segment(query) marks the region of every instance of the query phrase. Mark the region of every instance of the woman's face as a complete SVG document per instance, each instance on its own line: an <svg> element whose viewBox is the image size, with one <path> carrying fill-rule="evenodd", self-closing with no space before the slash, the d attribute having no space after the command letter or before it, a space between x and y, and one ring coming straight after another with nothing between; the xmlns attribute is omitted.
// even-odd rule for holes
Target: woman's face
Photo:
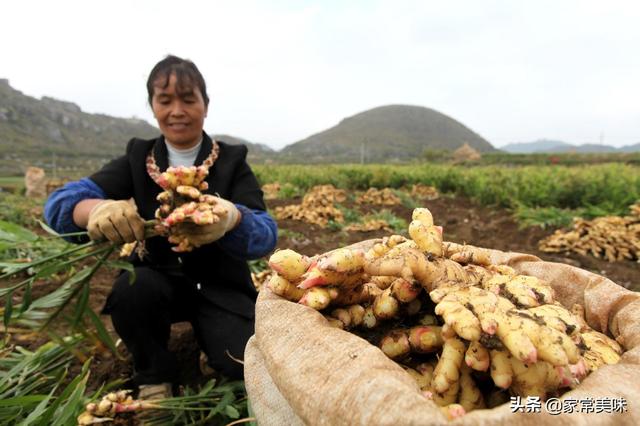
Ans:
<svg viewBox="0 0 640 426"><path fill-rule="evenodd" d="M200 91L197 86L192 86L185 90L179 91L176 75L171 73L167 87L163 87L166 81L164 78L159 78L154 84L154 90L152 98L152 109L161 131L167 141L177 148L183 149L195 146L199 141L202 135L204 120L207 114L207 109Z"/></svg>

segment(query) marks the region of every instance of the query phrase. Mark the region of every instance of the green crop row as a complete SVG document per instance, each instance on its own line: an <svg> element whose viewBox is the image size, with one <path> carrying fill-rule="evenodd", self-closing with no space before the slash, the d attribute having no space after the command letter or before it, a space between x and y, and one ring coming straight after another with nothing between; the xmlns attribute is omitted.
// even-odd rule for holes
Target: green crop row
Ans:
<svg viewBox="0 0 640 426"><path fill-rule="evenodd" d="M589 209L600 214L626 214L629 205L640 199L640 168L632 165L612 164L567 167L563 166L487 166L470 168L433 164L417 165L303 165L258 165L252 166L261 184L276 182L290 184L305 190L320 184L331 184L339 188L361 190L371 187L383 187L400 188L420 183L435 186L439 191L470 197L485 205L493 205L514 209L530 208Z"/></svg>

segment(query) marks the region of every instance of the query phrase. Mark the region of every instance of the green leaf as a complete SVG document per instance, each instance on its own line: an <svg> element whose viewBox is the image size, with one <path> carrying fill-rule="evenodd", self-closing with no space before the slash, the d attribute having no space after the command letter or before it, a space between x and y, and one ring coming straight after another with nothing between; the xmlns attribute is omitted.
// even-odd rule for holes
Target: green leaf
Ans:
<svg viewBox="0 0 640 426"><path fill-rule="evenodd" d="M113 261L109 261L105 262L105 265L111 268L116 269L121 269L129 271L133 271L133 267L134 268L132 264L126 261L118 260L111 260Z"/></svg>
<svg viewBox="0 0 640 426"><path fill-rule="evenodd" d="M230 404L232 403L235 398L234 394L229 392L230 393L225 393L221 398L219 402L210 410L207 416L208 417L210 418L221 412L226 407Z"/></svg>
<svg viewBox="0 0 640 426"><path fill-rule="evenodd" d="M228 405L226 406L225 406L224 410L228 417L232 418L230 419L235 419L239 418L240 415L237 409L232 405Z"/></svg>
<svg viewBox="0 0 640 426"><path fill-rule="evenodd" d="M59 315L70 300L76 295L80 288L80 284L88 283L95 272L103 265L115 248L115 246L109 246L102 254L102 255L91 268L85 268L65 283L65 285L71 282L71 285L66 289L67 291L64 296L60 296L55 300L57 304L55 306L56 310L48 316L42 328L43 329L47 328L52 321ZM39 299L33 303L34 305L42 299ZM55 293L55 292L42 298L43 299Z"/></svg>
<svg viewBox="0 0 640 426"><path fill-rule="evenodd" d="M46 224L40 220L37 220L38 223L43 230L49 234L54 236L58 236L61 235Z"/></svg>
<svg viewBox="0 0 640 426"><path fill-rule="evenodd" d="M32 262L24 264L6 263L7 264L0 263L0 267L6 266L8 270L4 270L2 275L0 275L0 280L18 272L26 271L35 267L46 263L53 260L57 260L76 252L84 250L95 245L94 241L82 245L73 247L62 252L59 252ZM99 249L96 251L102 252L110 249L110 247L103 249Z"/></svg>
<svg viewBox="0 0 640 426"><path fill-rule="evenodd" d="M74 318L71 326L75 329L80 323L84 314L87 309L89 299L90 291L90 286L88 281L83 283L83 287L77 301L75 309Z"/></svg>
<svg viewBox="0 0 640 426"><path fill-rule="evenodd" d="M22 313L26 311L30 306L32 301L32 287L31 282L28 282L25 288L23 296L23 301L20 309L20 313Z"/></svg>
<svg viewBox="0 0 640 426"><path fill-rule="evenodd" d="M11 286L13 287L4 288L0 288L0 297L3 297L11 292L15 289L19 287L17 286Z"/></svg>
<svg viewBox="0 0 640 426"><path fill-rule="evenodd" d="M59 262L61 263L56 263L46 266L36 272L34 279L46 278L51 276L69 267L69 265L65 262Z"/></svg>
<svg viewBox="0 0 640 426"><path fill-rule="evenodd" d="M64 425L69 424L72 418L75 419L82 409L86 383L89 377L89 367L91 360L88 360L83 366L81 374L73 382L69 384L68 388L73 389L72 393L63 405L62 405L56 410L55 419L51 426Z"/></svg>
<svg viewBox="0 0 640 426"><path fill-rule="evenodd" d="M51 423L51 420L56 413L57 408L61 403L67 396L66 395L71 388L75 381L75 379L70 385L66 387L62 394L57 397L54 401L40 417L38 424L47 425ZM60 380L66 377L66 371L65 373Z"/></svg>
<svg viewBox="0 0 640 426"><path fill-rule="evenodd" d="M64 369L68 367L73 358L69 351L73 345L77 345L79 341L77 337L72 336L61 340L68 347L64 348L54 342L48 342L40 346L36 351L32 352L16 346L11 353L0 358L0 401L15 397L49 393L56 384L60 382L63 376ZM17 424L19 419L24 419L25 415L16 416L16 421L7 424ZM24 406L23 410L27 413L37 404L32 404L31 408ZM0 409L0 423L4 424L5 419ZM37 422L33 424L43 424Z"/></svg>
<svg viewBox="0 0 640 426"><path fill-rule="evenodd" d="M20 314L19 319L22 324L35 328L40 326L31 322L35 321L45 320L45 323L40 327L43 329L53 320L75 295L84 281L90 278L92 274L92 268L85 268L70 278L61 286L54 291L40 298L33 300L29 308ZM50 314L43 312L43 310L53 308L57 310Z"/></svg>
<svg viewBox="0 0 640 426"><path fill-rule="evenodd" d="M57 388L57 384L46 397L46 398L41 401L30 413L27 418L22 421L18 426L27 426L36 424L47 424L41 421L35 422L40 417L46 412L49 402Z"/></svg>
<svg viewBox="0 0 640 426"><path fill-rule="evenodd" d="M75 390L78 385L78 383L83 377L84 372L69 383L51 405L47 411L42 417L41 422L43 424L50 424L53 416L57 414L58 408L62 403L64 401L68 399L70 394ZM62 377L60 381L62 381L66 376L66 370L65 373Z"/></svg>
<svg viewBox="0 0 640 426"><path fill-rule="evenodd" d="M129 284L133 284L136 278L134 265L126 261L115 260L117 261L111 261L105 262L105 265L111 268L116 269L121 269L129 272Z"/></svg>
<svg viewBox="0 0 640 426"><path fill-rule="evenodd" d="M3 320L5 328L8 328L11 320L13 308L13 291L12 291L7 294L6 298L6 302L5 304Z"/></svg>
<svg viewBox="0 0 640 426"><path fill-rule="evenodd" d="M0 271L2 271L3 275L8 276L13 274L21 269L25 269L25 263L7 262L0 262Z"/></svg>
<svg viewBox="0 0 640 426"><path fill-rule="evenodd" d="M216 379L211 379L204 385L198 393L198 394L202 395L206 395L215 387L216 383Z"/></svg>
<svg viewBox="0 0 640 426"><path fill-rule="evenodd" d="M71 277L61 286L53 292L48 294L47 295L32 302L32 308L36 309L44 309L58 307L64 302L68 300L78 287L85 279L89 278L92 272L90 268L85 268L80 271Z"/></svg>
<svg viewBox="0 0 640 426"><path fill-rule="evenodd" d="M48 397L45 395L26 395L17 397L0 399L0 408L6 407L19 406L26 406L41 402L44 399Z"/></svg>
<svg viewBox="0 0 640 426"><path fill-rule="evenodd" d="M87 313L94 325L100 341L106 345L113 353L117 355L118 353L115 343L106 329L100 318L98 316L92 309L87 309Z"/></svg>
<svg viewBox="0 0 640 426"><path fill-rule="evenodd" d="M38 236L34 233L25 228L13 223L1 220L0 221L0 240L3 240L13 242L33 242L37 240Z"/></svg>

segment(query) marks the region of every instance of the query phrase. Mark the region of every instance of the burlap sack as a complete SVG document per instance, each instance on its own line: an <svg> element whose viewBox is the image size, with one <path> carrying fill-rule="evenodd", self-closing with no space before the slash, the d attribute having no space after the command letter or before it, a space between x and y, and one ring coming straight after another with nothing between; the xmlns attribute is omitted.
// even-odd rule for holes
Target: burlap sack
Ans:
<svg viewBox="0 0 640 426"><path fill-rule="evenodd" d="M578 302L585 307L587 320L594 329L608 333L617 339L627 349L619 364L602 367L585 379L578 388L564 394L562 398L624 398L628 404L626 413L570 413L551 415L543 408L541 413L513 413L509 403L490 410L476 410L453 422L447 422L435 404L422 397L414 380L376 347L351 333L330 327L321 314L304 306L286 301L265 289L260 293L256 307L256 333L245 351L245 377L248 394L259 425L315 424L320 425L421 425L440 424L467 425L640 425L640 294L625 289L605 278L571 266L543 261L534 256L491 251L493 263L510 265L518 272L548 280L553 286L559 299L566 307Z"/></svg>
<svg viewBox="0 0 640 426"><path fill-rule="evenodd" d="M28 167L25 173L25 180L26 196L32 198L39 198L47 196L46 190L45 172L42 168L34 167Z"/></svg>

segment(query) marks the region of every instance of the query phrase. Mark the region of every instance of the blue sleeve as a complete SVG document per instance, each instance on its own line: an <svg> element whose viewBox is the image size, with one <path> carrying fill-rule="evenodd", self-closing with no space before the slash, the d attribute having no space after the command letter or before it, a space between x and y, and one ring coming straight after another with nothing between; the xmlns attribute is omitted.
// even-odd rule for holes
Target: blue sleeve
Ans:
<svg viewBox="0 0 640 426"><path fill-rule="evenodd" d="M223 236L218 242L222 248L229 252L234 257L246 260L257 259L265 255L274 250L277 242L277 224L266 211L250 209L240 204L235 204L243 216L237 227Z"/></svg>
<svg viewBox="0 0 640 426"><path fill-rule="evenodd" d="M51 194L47 200L44 209L44 213L45 219L49 226L60 234L84 231L73 222L73 211L77 203L85 199L106 199L104 191L98 185L88 178L82 178L81 180L68 183Z"/></svg>

